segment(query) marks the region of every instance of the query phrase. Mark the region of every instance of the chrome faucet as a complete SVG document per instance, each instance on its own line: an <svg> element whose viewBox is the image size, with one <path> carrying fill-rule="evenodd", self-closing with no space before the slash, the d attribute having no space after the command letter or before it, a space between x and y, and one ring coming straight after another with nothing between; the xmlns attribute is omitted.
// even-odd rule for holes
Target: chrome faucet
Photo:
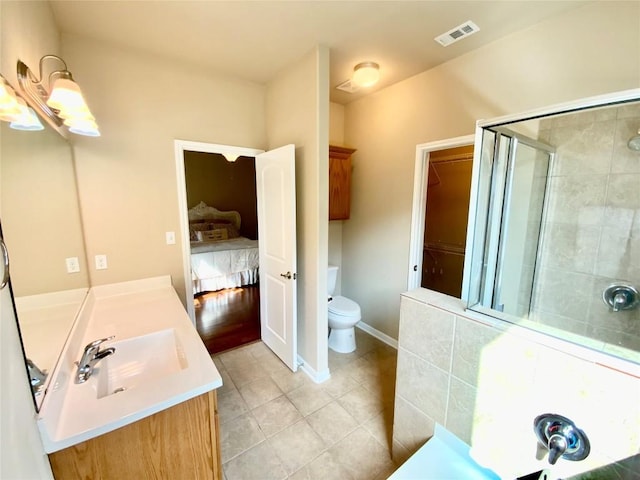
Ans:
<svg viewBox="0 0 640 480"><path fill-rule="evenodd" d="M115 336L109 337L93 341L85 346L83 354L80 361L75 363L78 367L75 382L78 384L86 382L92 374L95 366L97 362L115 352L115 348L111 347L101 350L100 349L101 344L115 338Z"/></svg>
<svg viewBox="0 0 640 480"><path fill-rule="evenodd" d="M44 387L44 384L47 377L47 370L41 370L31 359L27 358L26 362L28 370L32 392L37 395L41 392Z"/></svg>

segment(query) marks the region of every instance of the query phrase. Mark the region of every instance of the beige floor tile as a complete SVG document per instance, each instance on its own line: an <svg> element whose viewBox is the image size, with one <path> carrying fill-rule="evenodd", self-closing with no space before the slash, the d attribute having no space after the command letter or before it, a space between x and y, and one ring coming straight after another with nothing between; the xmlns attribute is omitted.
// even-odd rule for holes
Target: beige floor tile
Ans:
<svg viewBox="0 0 640 480"><path fill-rule="evenodd" d="M271 355L272 357L276 355L261 341L259 341L248 345L245 347L254 358L258 359L266 355L267 356Z"/></svg>
<svg viewBox="0 0 640 480"><path fill-rule="evenodd" d="M393 406L383 409L383 412L364 423L363 425L381 445L391 451L393 427Z"/></svg>
<svg viewBox="0 0 640 480"><path fill-rule="evenodd" d="M220 432L221 454L222 463L224 464L233 458L263 441L265 437L255 419L249 414L244 414L220 426Z"/></svg>
<svg viewBox="0 0 640 480"><path fill-rule="evenodd" d="M353 480L353 474L337 461L330 452L325 452L289 477L289 480Z"/></svg>
<svg viewBox="0 0 640 480"><path fill-rule="evenodd" d="M339 398L338 401L354 418L360 424L369 420L382 412L384 405L381 398L377 395L373 395L366 389L362 386L359 386Z"/></svg>
<svg viewBox="0 0 640 480"><path fill-rule="evenodd" d="M302 371L292 372L288 369L272 374L270 376L284 393L288 393L304 385L312 383L311 379Z"/></svg>
<svg viewBox="0 0 640 480"><path fill-rule="evenodd" d="M374 349L383 347L387 346L386 344L372 336L360 329L356 328L355 330L356 334L356 340L357 350L361 356Z"/></svg>
<svg viewBox="0 0 640 480"><path fill-rule="evenodd" d="M289 400L286 396L283 395L256 408L252 412L260 427L264 434L269 437L302 419L301 414Z"/></svg>
<svg viewBox="0 0 640 480"><path fill-rule="evenodd" d="M307 417L307 421L318 435L321 437L327 447L332 445L346 436L357 428L358 424L348 412L341 406L337 402L333 401Z"/></svg>
<svg viewBox="0 0 640 480"><path fill-rule="evenodd" d="M220 395L224 394L236 389L236 387L228 373L225 368L217 368L220 374L223 382L223 385L217 389L217 394Z"/></svg>
<svg viewBox="0 0 640 480"><path fill-rule="evenodd" d="M340 354L329 350L330 380L318 386L303 372L292 373L261 341L212 357L223 377L224 387L217 392L221 425L220 430L224 480L384 480L396 469L387 446L391 435L395 381L396 351L362 331L356 328L357 350L350 354Z"/></svg>
<svg viewBox="0 0 640 480"><path fill-rule="evenodd" d="M300 412L303 416L307 416L317 410L331 401L332 399L321 387L315 384L311 383L298 388L288 393L287 396L289 399Z"/></svg>
<svg viewBox="0 0 640 480"><path fill-rule="evenodd" d="M231 350L221 353L216 357L221 361L225 368L236 368L243 365L247 362L255 360L251 353L249 349L250 346L246 346Z"/></svg>
<svg viewBox="0 0 640 480"><path fill-rule="evenodd" d="M324 449L324 443L304 419L289 427L267 440L284 465L288 474L295 472L319 455Z"/></svg>
<svg viewBox="0 0 640 480"><path fill-rule="evenodd" d="M242 386L238 389L249 409L255 408L282 395L283 393L272 379L268 377L265 377Z"/></svg>
<svg viewBox="0 0 640 480"><path fill-rule="evenodd" d="M381 446L369 432L361 426L344 439L329 449L329 452L338 464L350 473L355 480L370 480L375 478L379 473L393 465L388 450Z"/></svg>
<svg viewBox="0 0 640 480"><path fill-rule="evenodd" d="M237 390L233 389L222 394L218 395L218 411L220 424L223 424L231 420L248 411L245 401Z"/></svg>
<svg viewBox="0 0 640 480"><path fill-rule="evenodd" d="M336 372L355 360L361 355L358 351L347 354L335 352L329 348L328 356L328 360L329 368L332 373Z"/></svg>
<svg viewBox="0 0 640 480"><path fill-rule="evenodd" d="M262 378L266 375L259 362L255 360L251 357L251 359L245 362L233 363L231 367L227 367L227 371L237 388L239 388L243 385Z"/></svg>
<svg viewBox="0 0 640 480"><path fill-rule="evenodd" d="M369 379L362 383L363 387L368 390L371 394L380 399L385 406L392 406L395 394L395 374L390 372L381 376L374 380L373 379Z"/></svg>
<svg viewBox="0 0 640 480"><path fill-rule="evenodd" d="M262 369L270 375L282 373L286 372L293 373L278 357L273 354L271 355L265 355L257 359L260 364Z"/></svg>
<svg viewBox="0 0 640 480"><path fill-rule="evenodd" d="M362 356L345 367L344 369L354 381L361 384L366 381L372 381L376 382L380 380L382 376L381 366L375 360L367 356Z"/></svg>
<svg viewBox="0 0 640 480"><path fill-rule="evenodd" d="M331 372L331 378L322 384L321 385L322 389L326 392L333 398L338 398L359 385L344 370L340 370L335 373Z"/></svg>
<svg viewBox="0 0 640 480"><path fill-rule="evenodd" d="M287 478L287 474L280 460L271 447L268 442L262 442L236 457L222 466L227 480L283 480Z"/></svg>

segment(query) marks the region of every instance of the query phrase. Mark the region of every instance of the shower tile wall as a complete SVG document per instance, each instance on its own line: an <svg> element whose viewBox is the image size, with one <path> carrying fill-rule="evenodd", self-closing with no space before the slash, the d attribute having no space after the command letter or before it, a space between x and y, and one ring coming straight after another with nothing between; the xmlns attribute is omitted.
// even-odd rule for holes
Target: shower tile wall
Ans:
<svg viewBox="0 0 640 480"><path fill-rule="evenodd" d="M550 175L549 205L543 232L540 267L538 271L530 319L618 346L640 351L640 309L613 313L602 301L602 291L612 282L628 282L640 289L640 153L628 150L627 141L640 129L640 103L582 112L543 120L540 124L540 140L556 147L557 153Z"/></svg>
<svg viewBox="0 0 640 480"><path fill-rule="evenodd" d="M475 459L497 471L504 478L512 478L545 468L551 469L553 478L564 478L632 457L636 466L640 460L640 377L623 371L638 371L634 364L621 362L614 369L583 358L586 349L559 341L549 344L537 343L540 338L525 335L526 330L501 322L486 323L466 310L461 300L423 289L417 289L403 294L401 298L393 436L394 460L401 461L432 437L436 421L470 445ZM579 462L561 460L552 468L545 459L536 460L536 439L532 425L536 415L552 412L568 416L588 434L592 448L588 458ZM622 469L618 478L640 480L637 473Z"/></svg>

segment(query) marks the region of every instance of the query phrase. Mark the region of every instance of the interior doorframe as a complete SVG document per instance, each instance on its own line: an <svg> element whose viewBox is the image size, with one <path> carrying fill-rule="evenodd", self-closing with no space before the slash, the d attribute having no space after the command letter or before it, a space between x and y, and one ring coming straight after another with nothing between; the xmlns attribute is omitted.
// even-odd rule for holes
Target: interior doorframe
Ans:
<svg viewBox="0 0 640 480"><path fill-rule="evenodd" d="M410 290L421 287L424 235L426 214L427 186L428 171L430 152L474 144L475 135L466 135L417 145L415 161L412 214L408 272L407 289ZM465 289L463 284L463 297Z"/></svg>
<svg viewBox="0 0 640 480"><path fill-rule="evenodd" d="M264 152L264 150L244 147L180 140L174 140L174 147L176 167L177 190L181 235L181 243L184 283L185 285L185 300L187 312L193 324L195 325L195 309L193 299L193 288L191 275L190 258L190 240L187 234L189 228L184 153L185 151L189 151L205 153L220 154L228 158L235 158L242 156L254 157Z"/></svg>

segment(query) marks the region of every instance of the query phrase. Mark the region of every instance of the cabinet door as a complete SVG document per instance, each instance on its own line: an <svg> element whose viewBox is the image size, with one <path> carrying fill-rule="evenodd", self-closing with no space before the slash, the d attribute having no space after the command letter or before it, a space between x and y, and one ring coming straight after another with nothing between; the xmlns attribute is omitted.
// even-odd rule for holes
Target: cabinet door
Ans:
<svg viewBox="0 0 640 480"><path fill-rule="evenodd" d="M49 455L51 466L56 480L77 479L107 480L146 479L168 480L181 479L221 480L221 475L216 413L217 409L216 392L212 391L113 431Z"/></svg>
<svg viewBox="0 0 640 480"><path fill-rule="evenodd" d="M329 220L341 220L348 219L350 215L350 194L351 172L351 155L356 150L343 147L330 146L329 153Z"/></svg>

